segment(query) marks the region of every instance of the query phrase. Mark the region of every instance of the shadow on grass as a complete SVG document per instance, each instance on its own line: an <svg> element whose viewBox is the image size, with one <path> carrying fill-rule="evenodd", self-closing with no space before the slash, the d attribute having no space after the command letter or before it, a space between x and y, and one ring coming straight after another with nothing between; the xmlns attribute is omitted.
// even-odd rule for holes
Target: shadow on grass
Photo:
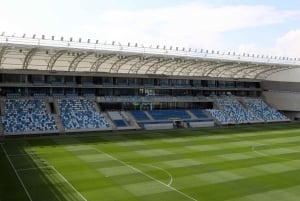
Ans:
<svg viewBox="0 0 300 201"><path fill-rule="evenodd" d="M13 150L14 146L10 143L7 147L4 143L0 152L1 166L1 174L0 186L2 186L0 193L0 200L11 201L50 201L84 201L84 199L80 199L71 187L66 183L52 166L47 165L43 159L39 158L38 155L33 155L26 152L26 146L16 147L17 152Z"/></svg>
<svg viewBox="0 0 300 201"><path fill-rule="evenodd" d="M20 137L11 139L6 138L4 141L9 140L7 141L23 140L29 140L34 143L35 146L51 146L55 144L51 139L60 139L77 138L81 138L78 142L70 140L71 141L65 140L62 142L66 145L79 144L83 142L86 143L117 142L122 141L140 140L163 139L168 139L176 137L193 137L197 136L226 135L226 134L234 136L236 134L259 133L270 132L282 132L288 129L289 131L296 130L300 129L300 123L271 123L269 124L256 124L246 125L224 126L216 127L179 129L167 130L156 130L118 131L102 132L80 133L76 133L56 136L40 136Z"/></svg>
<svg viewBox="0 0 300 201"><path fill-rule="evenodd" d="M27 153L27 149L33 146L57 146L55 139L67 139L59 141L64 145L103 143L138 140L169 139L176 137L190 137L202 135L205 136L230 134L233 138L235 134L262 133L272 131L281 132L284 134L285 129L298 131L300 128L300 124L294 123L277 123L275 124L241 125L237 126L229 126L208 128L186 129L151 131L140 131L100 132L85 134L72 134L60 136L24 137L12 138L5 138L2 142L7 150L8 154L21 153L20 157L16 156L10 156L15 169L19 170L18 173L30 195L33 201L38 200L48 201L56 200L65 201L76 200L71 194L76 192L64 181L56 170L50 167L48 168L41 168L41 164L48 165L37 155ZM1 164L1 172L8 172L6 177L1 177L0 186L8 186L12 189L5 188L5 191L0 191L0 200L4 200L8 201L13 200L31 200L24 195L24 191L19 183L12 167L10 167L9 162L5 157L5 153L0 150ZM78 138L81 140L66 140L69 138ZM30 143L18 143L25 141ZM67 184L65 185L60 185L60 183ZM29 170L20 170L27 168ZM16 193L20 193L19 197ZM70 194L70 197L65 196ZM80 198L77 200L84 200Z"/></svg>

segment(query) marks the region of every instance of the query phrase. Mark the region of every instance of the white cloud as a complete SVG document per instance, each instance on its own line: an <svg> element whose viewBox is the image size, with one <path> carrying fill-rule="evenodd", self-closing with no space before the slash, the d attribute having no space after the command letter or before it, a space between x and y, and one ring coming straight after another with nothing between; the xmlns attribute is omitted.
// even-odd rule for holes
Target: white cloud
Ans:
<svg viewBox="0 0 300 201"><path fill-rule="evenodd" d="M292 30L287 33L283 36L277 39L275 46L273 49L273 52L279 55L286 55L292 57L299 57L300 59L300 29L296 30Z"/></svg>
<svg viewBox="0 0 300 201"><path fill-rule="evenodd" d="M289 31L282 36L278 37L280 38L275 39L274 44L268 47L259 46L258 44L252 43L247 43L241 44L238 48L238 52L243 53L250 53L250 55L255 54L259 54L276 56L280 56L291 57L300 58L300 29L296 30L293 30Z"/></svg>
<svg viewBox="0 0 300 201"><path fill-rule="evenodd" d="M270 52L279 55L283 54L300 55L296 39L299 38L299 31L289 33L277 40L273 47L262 47L258 44L248 44L247 41L242 41L239 49L237 44L229 50L228 45L231 41L225 41L224 33L234 31L283 23L295 19L300 19L300 10L281 10L271 6L261 6L263 5L249 6L244 5L236 6L212 6L208 4L198 3L188 3L177 6L157 9L135 10L103 10L99 6L99 12L89 12L88 8L83 9L83 4L87 6L84 1L79 0L67 1L61 1L57 0L47 1L30 0L26 1L11 0L9 1L0 0L3 4L0 10L0 26L3 31L7 31L11 34L15 33L22 35L25 31L28 35L33 33L44 34L49 37L52 35L77 38L80 36L84 38L98 39L101 41L118 41L124 44L128 42L136 43L147 45L161 45L221 50L260 53ZM101 7L101 2L97 1Z"/></svg>
<svg viewBox="0 0 300 201"><path fill-rule="evenodd" d="M222 43L221 36L223 32L239 30L247 28L270 25L287 21L300 16L299 11L287 10L282 11L269 6L232 6L216 7L200 4L188 4L170 8L146 10L112 10L102 13L98 17L98 26L91 24L84 25L84 29L98 34L109 40L115 40L123 42L133 41L134 42L153 44L179 45L184 46L210 48L222 48Z"/></svg>

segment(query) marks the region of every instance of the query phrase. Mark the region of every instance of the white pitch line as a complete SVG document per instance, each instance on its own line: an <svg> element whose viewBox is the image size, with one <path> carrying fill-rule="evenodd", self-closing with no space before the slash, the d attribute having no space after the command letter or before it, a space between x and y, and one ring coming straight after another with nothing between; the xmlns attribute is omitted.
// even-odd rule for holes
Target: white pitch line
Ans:
<svg viewBox="0 0 300 201"><path fill-rule="evenodd" d="M170 180L168 184L166 185L170 186L173 182L173 178L171 174L172 173L170 173L164 169L153 165L147 164L137 163L137 164L148 167L151 167L155 169L160 170L166 173L170 178Z"/></svg>
<svg viewBox="0 0 300 201"><path fill-rule="evenodd" d="M300 152L298 151L293 149L285 148L279 148L281 149L294 152Z"/></svg>
<svg viewBox="0 0 300 201"><path fill-rule="evenodd" d="M166 184L159 180L158 180L155 178L136 168L117 158L96 148L92 148L96 151L107 156L108 157L116 161L117 161L125 166L126 166L131 169L151 179L159 183L184 196L194 201L199 201L194 198L182 192L171 186Z"/></svg>
<svg viewBox="0 0 300 201"><path fill-rule="evenodd" d="M16 170L17 172L24 171L36 170L50 168L54 167L52 166L44 166L42 167L36 167L30 168L18 169Z"/></svg>
<svg viewBox="0 0 300 201"><path fill-rule="evenodd" d="M77 190L63 175L53 166L51 166L53 169L63 180L64 181L67 183L68 183L68 184L81 198L85 201L87 201L87 199L78 191Z"/></svg>
<svg viewBox="0 0 300 201"><path fill-rule="evenodd" d="M254 146L252 146L252 151L257 154L259 155L268 157L278 159L289 161L291 160L286 158L276 156L263 153L259 151L254 150L257 148ZM281 148L279 147L278 149L288 150L290 151L294 151L298 152L295 150L285 148ZM262 144L265 145L267 144Z"/></svg>
<svg viewBox="0 0 300 201"><path fill-rule="evenodd" d="M30 154L10 154L7 156L11 157L24 156L28 156Z"/></svg>
<svg viewBox="0 0 300 201"><path fill-rule="evenodd" d="M26 194L30 201L32 201L32 199L23 182L16 170L9 156L8 155L7 151L6 150L3 145L4 144L0 144L0 145L6 156L8 160L16 175L24 190Z"/></svg>

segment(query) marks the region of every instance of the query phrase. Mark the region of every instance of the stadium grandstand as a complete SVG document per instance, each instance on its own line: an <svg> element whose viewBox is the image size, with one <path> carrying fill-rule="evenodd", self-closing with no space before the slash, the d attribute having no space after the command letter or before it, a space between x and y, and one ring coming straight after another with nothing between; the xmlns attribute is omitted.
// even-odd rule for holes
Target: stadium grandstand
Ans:
<svg viewBox="0 0 300 201"><path fill-rule="evenodd" d="M281 58L277 57L230 53L222 53L215 51L169 48L150 48L138 45L124 45L113 43L107 44L78 41L51 38L47 40L44 35L40 38L15 37L2 35L0 39L0 97L1 120L0 131L2 136L11 135L17 135L82 132L90 131L138 129L173 129L185 127L197 127L226 125L264 123L288 121L298 119L300 108L292 102L299 100L298 84L290 82L282 82L267 80L271 76L291 69L300 68L300 60L295 58Z"/></svg>

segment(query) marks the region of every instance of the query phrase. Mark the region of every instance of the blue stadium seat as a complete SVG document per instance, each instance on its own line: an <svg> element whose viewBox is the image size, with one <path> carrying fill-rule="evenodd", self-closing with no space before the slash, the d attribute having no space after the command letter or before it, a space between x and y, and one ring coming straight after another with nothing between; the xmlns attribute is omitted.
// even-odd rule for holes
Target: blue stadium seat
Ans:
<svg viewBox="0 0 300 201"><path fill-rule="evenodd" d="M109 125L105 118L99 113L96 110L93 104L90 100L82 99L60 99L59 98L58 103L60 110L60 117L65 130L85 129L89 129L104 128L109 127Z"/></svg>
<svg viewBox="0 0 300 201"><path fill-rule="evenodd" d="M198 118L208 118L208 117L202 110L198 109L191 109L190 111Z"/></svg>
<svg viewBox="0 0 300 201"><path fill-rule="evenodd" d="M261 120L256 117L253 113L249 111L245 108L235 99L218 99L217 101L219 105L220 105L229 116L232 119L239 123L247 123L256 122L260 122Z"/></svg>
<svg viewBox="0 0 300 201"><path fill-rule="evenodd" d="M126 114L123 113L125 112L114 111L110 111L106 113L109 115L109 116L113 121L117 127L126 127L127 125L127 124L124 119L124 118L127 119L128 119L128 116ZM127 116L125 117L124 117L125 115Z"/></svg>
<svg viewBox="0 0 300 201"><path fill-rule="evenodd" d="M53 118L52 115L47 113L45 102L39 99L8 99L4 101L4 115L2 119L4 130L5 133L14 133L31 132L40 131L38 132L49 131L56 131L57 127Z"/></svg>
<svg viewBox="0 0 300 201"><path fill-rule="evenodd" d="M233 124L235 123L234 120L233 120L229 117L226 116L221 110L213 109L207 109L206 111L213 117L218 121L223 124Z"/></svg>
<svg viewBox="0 0 300 201"><path fill-rule="evenodd" d="M132 111L130 111L130 112L134 118L138 121L141 121L150 120L148 116L146 115L144 111L134 110Z"/></svg>
<svg viewBox="0 0 300 201"><path fill-rule="evenodd" d="M126 127L127 125L124 120L119 119L117 120L113 120L116 126L119 127Z"/></svg>
<svg viewBox="0 0 300 201"><path fill-rule="evenodd" d="M149 111L149 113L153 118L154 119L159 120L176 119L174 118L184 119L188 119L192 118L190 116L185 110L181 109L170 109L168 110L153 110Z"/></svg>
<svg viewBox="0 0 300 201"><path fill-rule="evenodd" d="M284 121L289 120L287 117L276 110L267 105L262 99L244 99L244 101L250 109L260 116L260 117L266 121Z"/></svg>

